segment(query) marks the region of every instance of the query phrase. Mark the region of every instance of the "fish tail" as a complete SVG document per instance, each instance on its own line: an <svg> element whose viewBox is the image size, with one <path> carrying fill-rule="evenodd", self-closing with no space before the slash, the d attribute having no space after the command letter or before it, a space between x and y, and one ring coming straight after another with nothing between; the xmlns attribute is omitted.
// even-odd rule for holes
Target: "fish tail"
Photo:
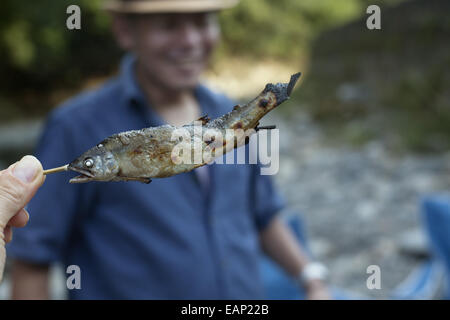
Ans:
<svg viewBox="0 0 450 320"><path fill-rule="evenodd" d="M293 74L290 79L289 83L287 83L267 84L264 90L263 89L263 94L269 92L271 93L275 96L276 102L274 105L274 108L290 98L290 96L297 82L301 75L300 71L299 73Z"/></svg>
<svg viewBox="0 0 450 320"><path fill-rule="evenodd" d="M301 74L300 72L292 75L288 83L267 84L264 89L254 100L243 106L238 105L233 108L233 111L217 119L209 124L212 127L219 127L225 129L240 129L247 130L256 128L261 118L266 114L285 101L288 100Z"/></svg>

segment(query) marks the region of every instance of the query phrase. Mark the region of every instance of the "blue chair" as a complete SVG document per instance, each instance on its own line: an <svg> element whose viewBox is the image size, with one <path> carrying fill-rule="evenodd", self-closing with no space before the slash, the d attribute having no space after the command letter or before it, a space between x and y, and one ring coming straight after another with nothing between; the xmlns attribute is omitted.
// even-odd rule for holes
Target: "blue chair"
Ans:
<svg viewBox="0 0 450 320"><path fill-rule="evenodd" d="M442 263L438 259L434 258L423 263L412 272L408 276L404 281L394 289L390 296L391 299L402 300L427 300L435 298L439 291L442 283L445 279L445 269Z"/></svg>
<svg viewBox="0 0 450 320"><path fill-rule="evenodd" d="M435 258L441 263L442 263L445 269L445 290L444 299L450 299L450 220L450 194L442 194L440 195L435 195L425 198L422 202L422 218L426 228L431 250Z"/></svg>
<svg viewBox="0 0 450 320"><path fill-rule="evenodd" d="M392 292L391 297L394 299L426 299L441 298L450 299L450 276L450 195L431 195L423 199L421 205L421 218L423 222L424 230L427 236L432 257L417 268Z"/></svg>

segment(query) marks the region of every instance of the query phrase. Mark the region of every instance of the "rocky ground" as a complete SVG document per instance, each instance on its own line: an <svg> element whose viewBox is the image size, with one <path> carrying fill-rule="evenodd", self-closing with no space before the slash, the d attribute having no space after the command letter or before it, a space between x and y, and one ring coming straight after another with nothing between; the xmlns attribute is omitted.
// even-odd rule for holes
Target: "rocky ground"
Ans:
<svg viewBox="0 0 450 320"><path fill-rule="evenodd" d="M363 147L356 149L345 146L330 145L329 140L317 126L313 124L307 115L299 113L288 121L273 116L265 121L266 124L275 123L280 130L280 173L274 178L287 199L290 207L304 218L313 251L318 259L326 263L330 269L332 284L362 295L375 298L387 298L392 289L404 279L422 260L426 247L426 241L421 229L420 212L420 199L430 193L450 190L450 153L430 156L411 155L395 156L389 153L380 142L372 142ZM369 265L377 265L381 268L382 290L368 290L366 286L367 275L366 270Z"/></svg>

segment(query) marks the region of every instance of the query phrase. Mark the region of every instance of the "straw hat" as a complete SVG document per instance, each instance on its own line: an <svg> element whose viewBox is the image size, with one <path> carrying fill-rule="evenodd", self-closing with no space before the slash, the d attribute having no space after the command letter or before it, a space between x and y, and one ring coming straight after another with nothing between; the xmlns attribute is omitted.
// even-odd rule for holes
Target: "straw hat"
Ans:
<svg viewBox="0 0 450 320"><path fill-rule="evenodd" d="M232 7L237 4L240 0L111 0L106 2L105 9L112 12L123 13L174 13L197 12L202 12L215 11Z"/></svg>

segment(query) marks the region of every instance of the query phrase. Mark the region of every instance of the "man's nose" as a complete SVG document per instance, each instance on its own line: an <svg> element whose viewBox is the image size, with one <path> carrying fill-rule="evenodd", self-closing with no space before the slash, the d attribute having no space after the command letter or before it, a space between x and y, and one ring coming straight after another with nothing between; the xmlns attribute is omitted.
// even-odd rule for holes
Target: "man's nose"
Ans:
<svg viewBox="0 0 450 320"><path fill-rule="evenodd" d="M195 46L201 43L202 39L202 30L192 23L185 23L187 24L183 24L179 33L178 42L182 45L190 48Z"/></svg>

